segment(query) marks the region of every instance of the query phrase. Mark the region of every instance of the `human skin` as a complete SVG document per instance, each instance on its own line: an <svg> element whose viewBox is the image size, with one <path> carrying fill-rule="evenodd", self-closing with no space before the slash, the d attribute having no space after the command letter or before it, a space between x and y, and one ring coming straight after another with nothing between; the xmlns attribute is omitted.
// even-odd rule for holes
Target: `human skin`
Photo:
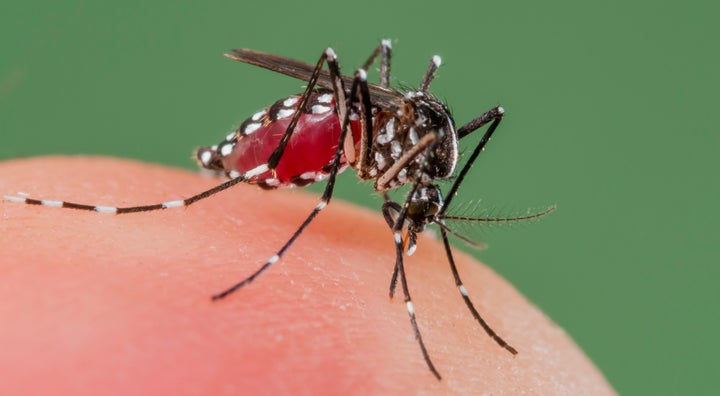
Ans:
<svg viewBox="0 0 720 396"><path fill-rule="evenodd" d="M472 318L454 284L442 245L428 235L419 238L417 252L405 262L418 322L430 354L443 378L440 382L429 372L413 335L401 291L389 301L388 288L394 261L393 238L381 214L333 200L278 263L254 282L223 300L213 302L209 297L249 275L277 251L317 203L319 198L298 190L265 191L250 185L240 185L188 207L141 214L112 215L0 201L0 387L4 394L102 395L311 394L469 394L596 395L615 394L604 378L567 335L492 270L455 250L458 268L477 309L500 335L520 352L515 356L495 344ZM28 193L31 197L126 207L181 199L218 184L219 180L190 172L124 160L92 157L46 157L0 163L0 194Z"/></svg>

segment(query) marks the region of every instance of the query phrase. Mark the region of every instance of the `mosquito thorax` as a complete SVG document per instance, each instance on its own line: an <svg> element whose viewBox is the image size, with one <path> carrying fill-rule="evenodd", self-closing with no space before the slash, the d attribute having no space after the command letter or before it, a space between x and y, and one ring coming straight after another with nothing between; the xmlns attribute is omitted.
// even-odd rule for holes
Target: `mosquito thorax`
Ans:
<svg viewBox="0 0 720 396"><path fill-rule="evenodd" d="M374 116L372 159L364 173L366 179L373 179L389 169L406 153L413 149L426 135L437 134L439 140L435 145L434 150L422 172L425 152L419 153L403 168L398 172L396 177L388 182L387 186L376 186L376 189L394 188L415 180L417 175L423 174L429 180L448 178L454 173L458 158L458 139L454 121L448 108L431 94L421 91L409 91L397 102L397 107L390 109L379 109Z"/></svg>

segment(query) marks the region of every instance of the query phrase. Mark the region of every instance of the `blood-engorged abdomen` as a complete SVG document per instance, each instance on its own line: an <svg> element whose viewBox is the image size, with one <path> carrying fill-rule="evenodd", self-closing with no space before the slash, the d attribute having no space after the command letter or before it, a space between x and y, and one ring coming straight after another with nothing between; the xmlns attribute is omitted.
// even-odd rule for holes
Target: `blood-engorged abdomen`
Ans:
<svg viewBox="0 0 720 396"><path fill-rule="evenodd" d="M293 186L303 186L323 179L329 174L340 136L340 122L336 110L334 97L331 91L322 89L312 92L299 118L293 134L274 173L268 171L251 178L248 182L255 183L264 188L271 188ZM278 101L268 108L254 114L217 146L200 148L197 152L197 158L200 165L206 168L225 172L231 176L241 175L266 163L285 133L300 102L300 95L296 95ZM356 148L360 140L360 128L358 122L350 122ZM343 154L340 165L343 169L347 164Z"/></svg>

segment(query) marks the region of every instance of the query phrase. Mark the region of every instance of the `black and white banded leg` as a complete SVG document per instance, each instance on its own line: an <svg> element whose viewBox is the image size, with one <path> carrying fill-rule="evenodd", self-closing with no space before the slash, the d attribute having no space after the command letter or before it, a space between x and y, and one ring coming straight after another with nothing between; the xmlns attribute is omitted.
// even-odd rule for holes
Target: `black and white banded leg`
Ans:
<svg viewBox="0 0 720 396"><path fill-rule="evenodd" d="M488 142L501 121L504 113L503 107L495 107L466 124L457 131L460 138L464 137L491 121L490 126L478 143L455 180L445 199L444 205L436 217L442 221L444 215L457 192L457 191L473 164ZM504 341L489 325L481 316L470 299L467 291L459 275L452 253L445 228L440 226L440 230L444 245L447 257L457 288L471 313L476 320L490 337L499 345L514 355L517 355L517 350Z"/></svg>
<svg viewBox="0 0 720 396"><path fill-rule="evenodd" d="M394 274L398 274L404 296L404 300L414 334L419 345L424 359L429 369L439 381L441 376L435 367L431 359L423 340L422 335L418 326L413 303L409 290L406 273L404 267L404 262L403 257L405 252L402 231L405 220L411 200L420 185L422 177L418 177L412 186L392 228L396 254L396 260ZM427 158L432 152L433 145L431 145L428 150Z"/></svg>
<svg viewBox="0 0 720 396"><path fill-rule="evenodd" d="M244 174L237 175L233 178L217 186L190 197L186 199L169 201L155 204L124 207L120 207L86 204L57 200L35 199L20 195L4 195L3 200L28 204L31 205L39 205L97 212L111 214L125 214L132 213L147 212L188 206L265 172L268 170L267 165L262 165Z"/></svg>

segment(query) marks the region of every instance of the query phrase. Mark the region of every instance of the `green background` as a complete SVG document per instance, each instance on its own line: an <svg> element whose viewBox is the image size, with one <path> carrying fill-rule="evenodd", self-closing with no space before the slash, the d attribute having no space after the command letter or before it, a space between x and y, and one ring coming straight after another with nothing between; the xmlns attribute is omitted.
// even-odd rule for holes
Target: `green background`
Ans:
<svg viewBox="0 0 720 396"><path fill-rule="evenodd" d="M475 254L506 277L573 336L619 392L626 394L710 394L718 391L720 315L718 230L720 136L718 132L719 8L707 2L547 1L440 2L421 0L410 2L217 2L208 4L180 1L132 1L116 2L65 1L1 2L0 16L0 159L47 154L99 154L127 157L193 169L189 156L195 146L217 143L245 117L280 98L302 90L299 81L225 59L221 53L233 47L246 47L314 62L326 46L334 47L347 74L363 61L382 37L394 39L393 82L417 85L431 55L440 54L445 61L431 89L450 104L459 125L498 103L507 109L506 119L477 163L457 201L479 200L494 213L513 213L557 203L559 211L534 224L494 228L479 235L491 248ZM337 197L378 208L371 186L358 183L350 171L340 178ZM462 143L469 148L477 137Z"/></svg>

